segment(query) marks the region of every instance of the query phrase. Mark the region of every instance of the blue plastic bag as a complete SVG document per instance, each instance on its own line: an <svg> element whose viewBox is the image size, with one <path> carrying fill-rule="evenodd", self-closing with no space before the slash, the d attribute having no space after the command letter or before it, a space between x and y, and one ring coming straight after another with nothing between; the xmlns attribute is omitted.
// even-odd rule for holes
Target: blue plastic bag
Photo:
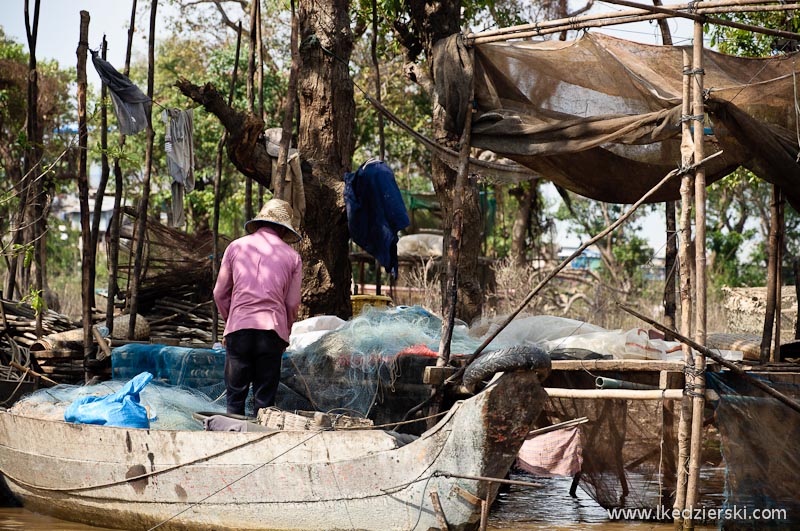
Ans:
<svg viewBox="0 0 800 531"><path fill-rule="evenodd" d="M144 371L129 381L115 393L104 396L88 396L80 398L69 405L64 414L65 421L73 423L94 424L119 427L142 428L149 428L150 425L146 408L140 404L139 392L153 379L153 375Z"/></svg>

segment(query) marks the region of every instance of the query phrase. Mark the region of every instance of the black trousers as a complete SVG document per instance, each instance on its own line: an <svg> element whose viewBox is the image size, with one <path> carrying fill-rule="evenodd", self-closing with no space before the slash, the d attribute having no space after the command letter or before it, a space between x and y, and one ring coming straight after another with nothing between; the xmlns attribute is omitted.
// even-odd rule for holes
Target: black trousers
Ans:
<svg viewBox="0 0 800 531"><path fill-rule="evenodd" d="M245 415L245 402L252 382L253 391L256 410L274 405L280 374L282 354L288 345L274 330L242 329L226 335L225 381L226 385L227 413Z"/></svg>

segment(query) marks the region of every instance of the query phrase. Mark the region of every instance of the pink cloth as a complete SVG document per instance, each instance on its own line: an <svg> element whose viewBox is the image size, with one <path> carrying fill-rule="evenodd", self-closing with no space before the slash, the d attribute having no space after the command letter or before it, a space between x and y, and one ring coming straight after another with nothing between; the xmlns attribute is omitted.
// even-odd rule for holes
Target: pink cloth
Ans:
<svg viewBox="0 0 800 531"><path fill-rule="evenodd" d="M288 343L291 328L296 318L301 299L302 263L299 254L279 237L275 229L265 225L252 234L241 237L230 244L224 254L214 290L214 298L220 314L225 321L224 335L243 329L273 330Z"/></svg>
<svg viewBox="0 0 800 531"><path fill-rule="evenodd" d="M578 426L559 429L531 437L524 442L518 454L516 465L520 468L536 476L544 477L557 476L573 476L580 471L582 464L582 449L581 432Z"/></svg>

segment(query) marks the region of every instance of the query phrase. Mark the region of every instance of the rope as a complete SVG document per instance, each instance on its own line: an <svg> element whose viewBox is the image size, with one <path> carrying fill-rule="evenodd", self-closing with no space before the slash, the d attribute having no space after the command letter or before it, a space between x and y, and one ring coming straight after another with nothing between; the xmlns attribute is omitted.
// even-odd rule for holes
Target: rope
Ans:
<svg viewBox="0 0 800 531"><path fill-rule="evenodd" d="M212 493L197 502L193 503L188 507L182 510L171 517L158 523L158 524L148 529L148 531L151 531L170 521L207 500L223 490L238 482L259 470L267 465L298 447L304 444L311 439L322 433L320 430L307 438L266 462L262 464L231 482L228 483ZM273 435L273 433L267 435Z"/></svg>
<svg viewBox="0 0 800 531"><path fill-rule="evenodd" d="M2 474L10 479L14 482L29 488L49 492L74 492L99 489L124 484L159 475L197 463L202 462L260 441L280 433L278 431L265 433L258 437L245 442L199 458L192 460L188 462L170 466L166 468L132 477L100 484L66 488L60 487L46 487L33 484L24 481L9 474L4 470L0 470ZM312 437L317 435L322 432L316 432Z"/></svg>

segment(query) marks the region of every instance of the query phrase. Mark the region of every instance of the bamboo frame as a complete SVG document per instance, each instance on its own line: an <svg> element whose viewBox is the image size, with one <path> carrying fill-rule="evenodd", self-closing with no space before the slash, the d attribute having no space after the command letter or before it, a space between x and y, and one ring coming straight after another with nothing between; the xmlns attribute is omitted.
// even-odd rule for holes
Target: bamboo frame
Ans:
<svg viewBox="0 0 800 531"><path fill-rule="evenodd" d="M702 14L688 13L661 7L640 4L626 0L604 0L613 4L643 9L650 12L667 14L671 16L689 19L701 24L712 24L719 25L766 35L785 38L793 40L800 40L800 34L745 24L726 20ZM781 6L784 8L778 10L786 10L786 6Z"/></svg>
<svg viewBox="0 0 800 531"><path fill-rule="evenodd" d="M647 6L630 2L622 5L641 6L634 9L610 13L596 14L560 19L538 23L515 26L516 30L509 31L501 30L471 34L466 37L466 43L474 45L517 39L523 39L571 30L576 30L646 21L681 17L686 14L680 10L690 9L690 4L679 4L671 8L675 13L655 12ZM734 12L758 12L783 11L800 9L800 4L764 4L763 0L721 0L723 1L698 2L692 12L697 16L709 18L706 22L724 25L722 20L707 15ZM739 28L754 31L761 29L770 34L779 30L772 30L751 26L747 28ZM800 38L797 34L783 35L783 37L796 39ZM662 8L667 12L671 9Z"/></svg>

